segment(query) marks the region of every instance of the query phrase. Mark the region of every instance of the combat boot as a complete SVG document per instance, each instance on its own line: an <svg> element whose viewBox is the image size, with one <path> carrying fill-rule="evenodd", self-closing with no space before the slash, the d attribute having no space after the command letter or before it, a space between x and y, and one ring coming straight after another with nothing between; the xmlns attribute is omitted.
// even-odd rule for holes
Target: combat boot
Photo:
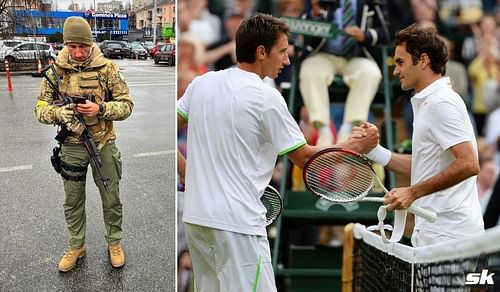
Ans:
<svg viewBox="0 0 500 292"><path fill-rule="evenodd" d="M108 245L109 257L110 257L111 265L116 268L122 267L124 265L125 261L125 255L121 245L119 244L110 245L112 244Z"/></svg>
<svg viewBox="0 0 500 292"><path fill-rule="evenodd" d="M86 255L86 249L85 245L80 248L71 248L65 252L64 256L62 258L59 263L58 267L61 272L66 272L71 270L76 264L78 260Z"/></svg>

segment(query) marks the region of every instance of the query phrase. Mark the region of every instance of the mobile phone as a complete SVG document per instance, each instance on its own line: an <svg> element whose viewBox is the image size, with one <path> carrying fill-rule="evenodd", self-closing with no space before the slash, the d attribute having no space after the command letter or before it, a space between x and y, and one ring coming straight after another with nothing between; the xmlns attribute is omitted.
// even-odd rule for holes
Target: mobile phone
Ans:
<svg viewBox="0 0 500 292"><path fill-rule="evenodd" d="M79 96L74 96L73 98L72 96L73 103L78 104L85 104L87 99L83 97Z"/></svg>

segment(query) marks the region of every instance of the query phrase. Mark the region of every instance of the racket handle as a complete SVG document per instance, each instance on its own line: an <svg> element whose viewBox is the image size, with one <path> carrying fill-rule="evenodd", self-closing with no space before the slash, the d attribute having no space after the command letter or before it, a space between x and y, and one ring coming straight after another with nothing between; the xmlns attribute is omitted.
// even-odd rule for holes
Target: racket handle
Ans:
<svg viewBox="0 0 500 292"><path fill-rule="evenodd" d="M435 221L437 217L436 213L416 206L411 205L407 210L409 212L413 214L423 218L430 222L435 222ZM365 197L361 199L364 201L379 202L383 203L384 200L383 197Z"/></svg>
<svg viewBox="0 0 500 292"><path fill-rule="evenodd" d="M423 208L411 205L407 210L411 213L418 216L423 218L432 223L435 222L436 218L437 218L437 214L434 212L424 209Z"/></svg>

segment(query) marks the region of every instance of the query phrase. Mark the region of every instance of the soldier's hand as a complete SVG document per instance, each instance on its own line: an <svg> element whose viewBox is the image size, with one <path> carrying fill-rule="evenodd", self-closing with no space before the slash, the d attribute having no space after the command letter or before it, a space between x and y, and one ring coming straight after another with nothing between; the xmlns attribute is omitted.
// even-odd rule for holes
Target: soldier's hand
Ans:
<svg viewBox="0 0 500 292"><path fill-rule="evenodd" d="M65 124L69 123L73 121L75 114L75 110L74 112L75 105L73 104L69 104L61 107L56 108L55 112L54 112L57 122Z"/></svg>
<svg viewBox="0 0 500 292"><path fill-rule="evenodd" d="M84 129L83 125L79 122L77 122L75 123L67 124L67 126L71 131L72 132L78 136L80 136L82 133Z"/></svg>
<svg viewBox="0 0 500 292"><path fill-rule="evenodd" d="M86 103L77 104L76 111L86 116L91 116L89 117L95 116L98 114L99 110L99 105L95 103L88 100L86 100Z"/></svg>

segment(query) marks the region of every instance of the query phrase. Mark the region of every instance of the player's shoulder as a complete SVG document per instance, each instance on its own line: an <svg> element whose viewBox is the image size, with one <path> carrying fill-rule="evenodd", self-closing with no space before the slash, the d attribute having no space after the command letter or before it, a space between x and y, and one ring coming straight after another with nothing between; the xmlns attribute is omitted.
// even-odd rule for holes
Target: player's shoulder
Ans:
<svg viewBox="0 0 500 292"><path fill-rule="evenodd" d="M461 96L450 86L445 86L440 88L434 93L432 97L432 98L428 100L432 103L438 104L443 103L463 103L463 100Z"/></svg>
<svg viewBox="0 0 500 292"><path fill-rule="evenodd" d="M209 71L203 74L199 75L197 75L191 82L191 84L209 84L222 77L222 71Z"/></svg>
<svg viewBox="0 0 500 292"><path fill-rule="evenodd" d="M439 116L446 117L450 115L456 115L458 116L467 115L467 108L464 101L460 95L451 88L447 88L441 90L434 98L430 99L431 106L432 110L431 111Z"/></svg>
<svg viewBox="0 0 500 292"><path fill-rule="evenodd" d="M266 96L276 99L281 100L283 100L283 98L279 90L269 84L265 83L264 83L262 87L262 89Z"/></svg>
<svg viewBox="0 0 500 292"><path fill-rule="evenodd" d="M287 108L285 100L281 94L276 88L269 84L263 83L261 87L265 108Z"/></svg>

